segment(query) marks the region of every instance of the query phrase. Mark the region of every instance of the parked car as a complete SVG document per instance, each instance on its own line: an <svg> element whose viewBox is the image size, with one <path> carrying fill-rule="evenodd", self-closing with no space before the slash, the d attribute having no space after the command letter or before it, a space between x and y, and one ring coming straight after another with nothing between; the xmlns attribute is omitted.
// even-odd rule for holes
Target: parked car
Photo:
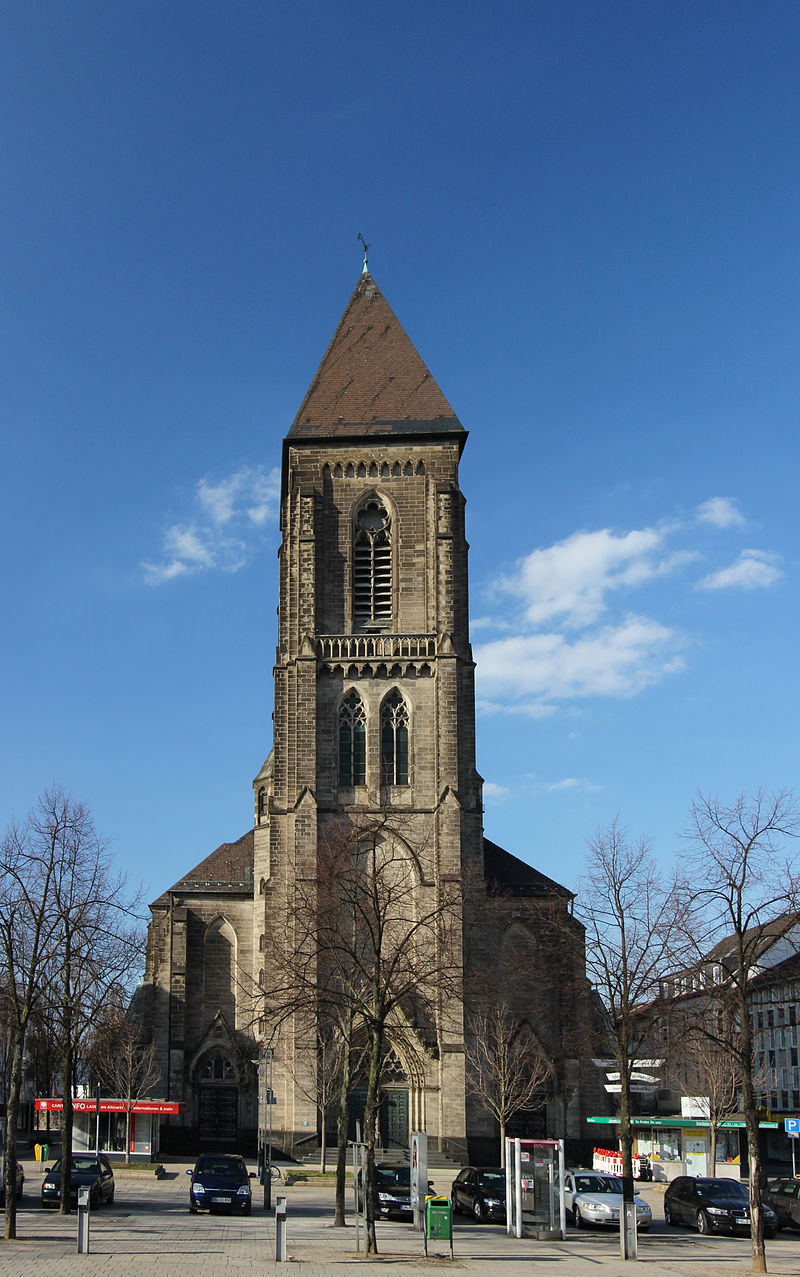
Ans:
<svg viewBox="0 0 800 1277"><path fill-rule="evenodd" d="M499 1168L469 1166L463 1169L452 1183L451 1190L451 1204L453 1216L462 1211L473 1215L480 1223L495 1220L499 1222L506 1222L506 1180L505 1171Z"/></svg>
<svg viewBox="0 0 800 1277"><path fill-rule="evenodd" d="M20 1162L15 1162L15 1173L14 1178L16 1191L15 1195L17 1201L21 1200L23 1196L24 1186L24 1173ZM6 1183L4 1179L0 1186L0 1206L5 1206L6 1196Z"/></svg>
<svg viewBox="0 0 800 1277"><path fill-rule="evenodd" d="M567 1216L577 1228L594 1225L603 1226L618 1226L623 1202L623 1190L621 1178L601 1172L577 1169L567 1171L565 1175L565 1206ZM648 1204L635 1191L634 1196L636 1211L637 1228L639 1232L648 1232L652 1221L652 1213Z"/></svg>
<svg viewBox="0 0 800 1277"><path fill-rule="evenodd" d="M792 1178L774 1179L767 1183L761 1194L762 1202L770 1207L774 1212L777 1218L779 1228L800 1228L800 1181Z"/></svg>
<svg viewBox="0 0 800 1277"><path fill-rule="evenodd" d="M374 1168L373 1178L374 1192L374 1203L373 1214L375 1219L382 1215L388 1217L393 1216L410 1220L413 1214L410 1196L410 1167L406 1164L377 1163ZM363 1211L364 1205L363 1189L359 1178L359 1209Z"/></svg>
<svg viewBox="0 0 800 1277"><path fill-rule="evenodd" d="M233 1154L207 1154L199 1156L193 1169L185 1171L191 1177L189 1192L189 1212L195 1214L198 1210L240 1212L249 1216L252 1208L251 1178L255 1178L255 1172L249 1172L242 1156Z"/></svg>
<svg viewBox="0 0 800 1277"><path fill-rule="evenodd" d="M751 1222L748 1187L740 1181L720 1178L681 1176L672 1181L665 1192L664 1205L665 1222L669 1225L688 1224L704 1234L721 1232L740 1235L750 1233ZM765 1204L763 1208L765 1237L774 1237L778 1227L778 1219L771 1207Z"/></svg>
<svg viewBox="0 0 800 1277"><path fill-rule="evenodd" d="M71 1160L70 1177L70 1204L77 1206L79 1188L86 1186L90 1188L89 1200L91 1208L97 1208L105 1202L109 1204L114 1202L115 1185L112 1167L104 1156L87 1153L73 1153ZM43 1207L58 1206L60 1199L62 1160L58 1159L50 1170L45 1170L41 1193L41 1202Z"/></svg>

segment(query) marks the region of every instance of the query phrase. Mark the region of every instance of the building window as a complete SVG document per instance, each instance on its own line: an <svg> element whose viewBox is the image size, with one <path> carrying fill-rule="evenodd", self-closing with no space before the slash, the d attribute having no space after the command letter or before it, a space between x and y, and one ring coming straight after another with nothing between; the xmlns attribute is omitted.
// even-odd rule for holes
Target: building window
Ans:
<svg viewBox="0 0 800 1277"><path fill-rule="evenodd" d="M381 710L381 783L385 786L403 786L409 784L409 718L407 706L398 690L394 689L384 700Z"/></svg>
<svg viewBox="0 0 800 1277"><path fill-rule="evenodd" d="M207 1058L203 1064L200 1076L203 1081L236 1081L236 1073L232 1062L220 1053L216 1053Z"/></svg>
<svg viewBox="0 0 800 1277"><path fill-rule="evenodd" d="M343 700L339 713L339 785L344 786L362 785L366 783L366 716L363 703L357 692L352 689Z"/></svg>
<svg viewBox="0 0 800 1277"><path fill-rule="evenodd" d="M359 507L355 521L353 556L353 605L354 625L356 629L386 628L392 623L392 582L391 521L387 510L378 497L371 497Z"/></svg>

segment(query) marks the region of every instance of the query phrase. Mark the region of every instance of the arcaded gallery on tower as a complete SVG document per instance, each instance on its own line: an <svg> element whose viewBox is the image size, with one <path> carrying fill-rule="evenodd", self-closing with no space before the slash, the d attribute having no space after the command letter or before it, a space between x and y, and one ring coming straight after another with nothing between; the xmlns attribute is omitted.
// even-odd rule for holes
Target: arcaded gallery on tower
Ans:
<svg viewBox="0 0 800 1277"><path fill-rule="evenodd" d="M569 916L569 891L483 836L482 780L476 771L474 667L469 639L467 542L458 464L468 435L378 288L366 265L283 444L279 595L272 747L254 782L254 828L212 852L152 904L145 981L139 1002L152 1031L162 1076L156 1093L181 1107L161 1128L163 1152L227 1147L254 1153L259 1125L259 1059L263 1126L263 1062L269 1047L272 1075L271 1130L275 1146L296 1154L312 1151L321 1134L322 1113L314 1078L320 1063L318 1030L308 1006L272 1015L269 970L299 883L314 883L321 845L330 844L342 821L381 821L395 843L394 872L412 909L423 915L455 883L462 884L456 930L460 981L404 998L387 1025L380 1080L379 1143L406 1148L411 1129L426 1129L431 1146L464 1160L497 1161L497 1123L468 1084L470 1041L479 1013L502 995L550 1069L538 1102L513 1118L507 1133L582 1139L593 1074L582 1029L587 1011L582 929ZM356 1072L351 1093L351 1124L362 1114L365 1079Z"/></svg>

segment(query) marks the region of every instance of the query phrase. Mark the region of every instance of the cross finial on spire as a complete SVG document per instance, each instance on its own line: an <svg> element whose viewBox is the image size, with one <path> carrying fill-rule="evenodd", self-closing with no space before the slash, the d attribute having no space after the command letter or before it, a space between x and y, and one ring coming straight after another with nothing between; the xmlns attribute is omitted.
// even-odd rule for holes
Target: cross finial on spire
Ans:
<svg viewBox="0 0 800 1277"><path fill-rule="evenodd" d="M366 242L362 234L358 233L357 238L363 246L364 252L364 259L363 263L362 274L368 274L368 252L372 245Z"/></svg>

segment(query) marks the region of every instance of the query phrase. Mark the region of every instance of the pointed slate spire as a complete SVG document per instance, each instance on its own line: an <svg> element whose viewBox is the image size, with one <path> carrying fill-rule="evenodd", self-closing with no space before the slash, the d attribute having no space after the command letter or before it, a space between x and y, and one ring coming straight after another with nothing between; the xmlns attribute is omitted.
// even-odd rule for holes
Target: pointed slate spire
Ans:
<svg viewBox="0 0 800 1277"><path fill-rule="evenodd" d="M348 437L457 433L465 440L467 434L368 270L362 274L287 436L289 440L311 437Z"/></svg>

